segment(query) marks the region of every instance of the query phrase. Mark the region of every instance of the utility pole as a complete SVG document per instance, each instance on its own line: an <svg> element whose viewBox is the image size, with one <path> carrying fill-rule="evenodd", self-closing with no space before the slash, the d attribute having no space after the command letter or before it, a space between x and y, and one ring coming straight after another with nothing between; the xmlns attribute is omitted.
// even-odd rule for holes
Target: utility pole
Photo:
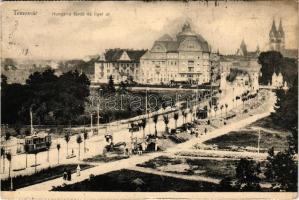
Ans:
<svg viewBox="0 0 299 200"><path fill-rule="evenodd" d="M258 133L259 133L258 138L258 156L260 152L260 137L261 139L260 131L260 127Z"/></svg>
<svg viewBox="0 0 299 200"><path fill-rule="evenodd" d="M99 112L99 103L97 106L97 130L99 136L99 117L100 119Z"/></svg>
<svg viewBox="0 0 299 200"><path fill-rule="evenodd" d="M93 125L92 120L93 122L93 117L92 112L90 116L91 116L90 129L91 127L91 134L93 134Z"/></svg>
<svg viewBox="0 0 299 200"><path fill-rule="evenodd" d="M197 83L196 91L196 95L195 102L196 100L195 105L195 119L197 119L197 113L198 99L198 85Z"/></svg>
<svg viewBox="0 0 299 200"><path fill-rule="evenodd" d="M33 128L33 118L32 111L32 107L30 107L30 126L31 130L30 128L31 132L31 136L32 135L34 131Z"/></svg>
<svg viewBox="0 0 299 200"><path fill-rule="evenodd" d="M149 123L150 119L149 121L150 116L149 118L148 104L148 86L146 89L146 94L145 105L146 115L148 119L148 126L149 132L148 132L150 135L150 124Z"/></svg>

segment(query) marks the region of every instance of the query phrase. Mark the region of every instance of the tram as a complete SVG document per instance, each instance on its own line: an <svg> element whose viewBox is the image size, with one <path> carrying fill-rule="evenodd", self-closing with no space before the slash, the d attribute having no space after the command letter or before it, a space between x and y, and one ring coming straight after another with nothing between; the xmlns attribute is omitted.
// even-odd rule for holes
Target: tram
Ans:
<svg viewBox="0 0 299 200"><path fill-rule="evenodd" d="M33 135L27 136L25 137L25 141L24 148L26 145L26 148L25 148L28 153L33 153L48 150L51 144L51 135L48 134L43 132L44 133L38 133Z"/></svg>

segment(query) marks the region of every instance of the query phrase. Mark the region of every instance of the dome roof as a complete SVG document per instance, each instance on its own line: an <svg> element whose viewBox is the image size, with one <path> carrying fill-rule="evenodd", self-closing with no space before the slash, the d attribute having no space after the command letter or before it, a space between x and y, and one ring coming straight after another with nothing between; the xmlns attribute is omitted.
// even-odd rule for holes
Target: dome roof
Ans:
<svg viewBox="0 0 299 200"><path fill-rule="evenodd" d="M187 22L183 25L182 30L182 31L177 34L177 36L178 38L184 36L196 36L196 33L193 32L189 23Z"/></svg>
<svg viewBox="0 0 299 200"><path fill-rule="evenodd" d="M173 41L173 39L170 35L166 34L165 34L156 41Z"/></svg>

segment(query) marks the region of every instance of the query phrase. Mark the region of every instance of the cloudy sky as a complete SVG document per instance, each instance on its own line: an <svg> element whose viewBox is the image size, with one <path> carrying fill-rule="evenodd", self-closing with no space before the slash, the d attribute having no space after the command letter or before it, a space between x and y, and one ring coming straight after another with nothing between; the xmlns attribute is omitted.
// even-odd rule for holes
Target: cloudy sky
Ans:
<svg viewBox="0 0 299 200"><path fill-rule="evenodd" d="M83 58L88 55L99 54L108 48L123 48L146 49L151 48L154 40L167 33L173 36L179 31L186 20L190 21L195 31L203 36L216 52L218 48L221 53L228 54L235 53L243 38L247 44L250 51L254 50L258 43L262 50L267 48L269 30L274 18L278 23L281 18L286 36L286 48L294 48L298 47L298 9L295 1L265 1L263 2L222 2L216 7L213 1L208 3L200 2L152 2L148 3L140 2L42 2L31 3L27 2L7 2L2 5L2 29L2 50L4 57L27 58L53 58L57 59L74 58ZM37 11L36 15L16 15L17 12L27 12ZM74 16L74 12L83 12L85 16ZM72 14L70 16L56 16L60 13ZM101 12L103 16L96 16ZM85 15L89 12L91 16Z"/></svg>

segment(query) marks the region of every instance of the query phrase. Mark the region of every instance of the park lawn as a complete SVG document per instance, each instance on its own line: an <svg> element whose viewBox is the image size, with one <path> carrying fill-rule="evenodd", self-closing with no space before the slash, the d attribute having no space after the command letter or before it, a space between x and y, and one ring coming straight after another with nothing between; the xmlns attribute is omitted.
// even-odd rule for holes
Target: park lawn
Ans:
<svg viewBox="0 0 299 200"><path fill-rule="evenodd" d="M271 116L269 116L264 118L263 118L259 120L258 120L250 125L251 126L255 126L265 128L272 130L281 131L286 131L286 130L276 124L272 121Z"/></svg>
<svg viewBox="0 0 299 200"><path fill-rule="evenodd" d="M136 165L142 167L155 169L159 171L162 171L176 174L191 175L196 175L208 177L221 179L227 176L233 177L235 174L235 168L238 161L234 159L230 160L226 159L220 160L210 159L194 158L190 158L172 157L174 158L164 156L160 156L141 164Z"/></svg>
<svg viewBox="0 0 299 200"><path fill-rule="evenodd" d="M132 170L123 169L116 171L110 172L102 175L96 176L88 180L85 180L79 183L64 186L60 186L53 189L53 191L113 191L132 192L136 191L145 192L165 192L169 191L188 192L213 191L217 191L217 185L209 183L179 179L171 177L157 175L134 171Z"/></svg>
<svg viewBox="0 0 299 200"><path fill-rule="evenodd" d="M209 145L217 145L219 150L220 149L224 149L231 150L230 146L235 146L243 148L250 147L256 148L253 150L257 152L258 140L258 131L256 130L241 130L239 131L233 131L229 133L212 139L205 142L204 143L204 144ZM275 152L276 151L282 151L288 148L287 136L290 134L285 132L277 133L279 132L273 133L265 132L261 130L260 132L261 134L260 144L261 152L267 152L269 148L274 147Z"/></svg>
<svg viewBox="0 0 299 200"><path fill-rule="evenodd" d="M85 162L105 162L103 163L109 162L125 159L129 158L128 156L120 155L106 156L100 155L96 155L96 156L82 160Z"/></svg>
<svg viewBox="0 0 299 200"><path fill-rule="evenodd" d="M28 175L23 175L17 176L13 178L13 184L14 190L35 184L54 179L63 176L64 169L68 170L70 169L73 174L76 170L77 166L77 164L70 164L68 165L61 165L44 169L41 170L34 174ZM2 191L6 191L10 190L10 179L3 179L5 180L1 180L1 189ZM83 164L80 165L81 170L83 170L92 167L91 165Z"/></svg>

